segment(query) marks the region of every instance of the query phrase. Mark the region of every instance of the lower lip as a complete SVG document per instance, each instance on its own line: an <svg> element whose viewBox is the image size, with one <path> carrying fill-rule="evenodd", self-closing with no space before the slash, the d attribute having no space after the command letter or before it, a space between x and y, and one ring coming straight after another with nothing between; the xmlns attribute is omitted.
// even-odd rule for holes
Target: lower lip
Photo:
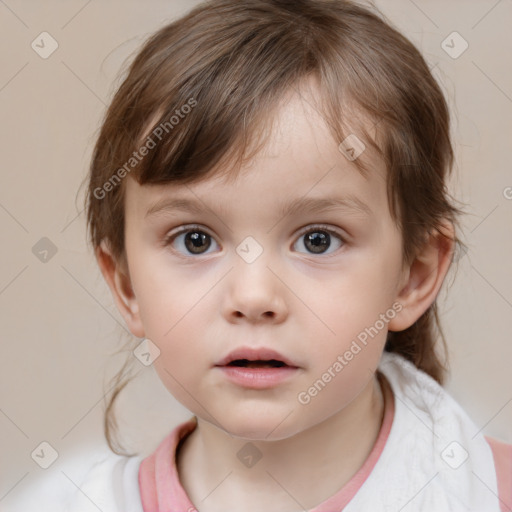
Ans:
<svg viewBox="0 0 512 512"><path fill-rule="evenodd" d="M230 366L219 366L218 368L223 372L230 381L236 384L247 388L258 389L263 389L272 387L282 383L297 373L298 368L289 366L270 368L253 368Z"/></svg>

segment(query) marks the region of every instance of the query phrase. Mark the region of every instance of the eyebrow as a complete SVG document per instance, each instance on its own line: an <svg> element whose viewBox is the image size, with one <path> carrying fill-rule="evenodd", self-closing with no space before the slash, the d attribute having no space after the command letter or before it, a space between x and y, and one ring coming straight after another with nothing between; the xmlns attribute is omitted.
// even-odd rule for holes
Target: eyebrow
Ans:
<svg viewBox="0 0 512 512"><path fill-rule="evenodd" d="M303 197L297 198L286 204L281 204L278 210L278 214L281 218L288 215L292 215L307 211L311 213L317 213L335 210L342 210L348 213L352 213L367 216L371 216L373 213L369 206L356 196L350 194L343 197ZM150 207L145 214L146 218L176 211L188 212L198 214L213 210L216 210L223 214L225 213L225 207L211 208L198 201L192 199L175 197L162 199Z"/></svg>

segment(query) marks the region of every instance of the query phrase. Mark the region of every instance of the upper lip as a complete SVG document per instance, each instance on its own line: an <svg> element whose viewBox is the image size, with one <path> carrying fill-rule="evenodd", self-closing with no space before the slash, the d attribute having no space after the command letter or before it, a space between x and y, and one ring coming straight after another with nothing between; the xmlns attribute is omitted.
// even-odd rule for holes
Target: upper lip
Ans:
<svg viewBox="0 0 512 512"><path fill-rule="evenodd" d="M245 359L251 361L256 361L260 360L264 361L273 360L281 361L287 365L293 367L298 367L295 363L280 353L272 349L264 347L255 348L247 347L239 347L231 352L215 364L215 366L224 366L235 360Z"/></svg>

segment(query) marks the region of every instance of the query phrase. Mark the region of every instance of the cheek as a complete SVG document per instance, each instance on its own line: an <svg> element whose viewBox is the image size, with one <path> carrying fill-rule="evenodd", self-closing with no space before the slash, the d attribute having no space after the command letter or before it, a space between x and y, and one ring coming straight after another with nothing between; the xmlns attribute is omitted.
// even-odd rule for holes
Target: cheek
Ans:
<svg viewBox="0 0 512 512"><path fill-rule="evenodd" d="M361 330L374 324L392 305L395 297L394 292L396 286L391 265L387 266L376 263L352 267L346 271L342 270L333 278L322 283L317 292L306 294L307 299L306 303L311 311L311 321L317 322L319 330L324 337L333 339L340 336L345 338L356 336Z"/></svg>
<svg viewBox="0 0 512 512"><path fill-rule="evenodd" d="M198 316L196 312L201 306L202 299L206 291L212 286L208 284L209 279L199 279L195 276L187 277L187 270L182 270L165 263L165 258L145 258L141 257L138 263L133 265L134 271L132 277L134 292L137 298L141 320L145 328L147 337L153 337L157 340L171 340L182 323L191 316Z"/></svg>
<svg viewBox="0 0 512 512"><path fill-rule="evenodd" d="M313 355L316 373L323 372L335 364L338 356L344 356L343 371L330 370L338 376L332 380L344 386L343 382L357 382L367 374L367 369L376 367L385 344L389 322L396 315L392 307L395 300L395 293L399 256L392 246L380 252L372 251L358 253L351 262L331 279L322 282L316 293L309 295L306 302L311 312L305 312L309 329L306 325L303 332L313 332L312 325L316 324L314 341L315 351ZM330 388L337 388L334 383Z"/></svg>
<svg viewBox="0 0 512 512"><path fill-rule="evenodd" d="M310 370L295 399L302 414L315 419L325 418L345 408L368 387L378 366L385 343L385 331L370 334L364 341L362 336L358 337L345 336L342 330L345 326L341 324L337 339L328 341L327 346L317 348L311 361ZM363 329L362 333L367 334Z"/></svg>
<svg viewBox="0 0 512 512"><path fill-rule="evenodd" d="M159 347L160 355L153 363L154 368L163 384L174 397L188 408L193 408L198 406L191 397L202 394L204 390L199 389L202 385L201 377L207 372L213 361L205 346L207 342L207 325L201 325L198 315L176 315L177 319L169 328L165 323L163 334L156 321L150 328L155 332L154 339L155 344Z"/></svg>

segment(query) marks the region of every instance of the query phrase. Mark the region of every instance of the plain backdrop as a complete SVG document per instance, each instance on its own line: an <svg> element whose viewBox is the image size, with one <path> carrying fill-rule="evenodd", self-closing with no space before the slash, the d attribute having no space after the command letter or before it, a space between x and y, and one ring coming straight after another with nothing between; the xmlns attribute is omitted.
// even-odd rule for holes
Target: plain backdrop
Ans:
<svg viewBox="0 0 512 512"><path fill-rule="evenodd" d="M120 81L116 78L124 62L153 31L192 8L197 2L176 0L156 1L47 0L43 1L1 0L0 9L1 46L0 93L1 130L0 225L2 236L0 275L1 354L0 363L0 510L15 510L20 497L37 494L38 484L51 473L65 486L73 486L81 475L82 465L95 450L105 447L102 424L108 382L126 358L115 354L127 332L86 243L81 185L89 164L92 147L106 107ZM446 387L484 433L512 443L512 345L510 333L512 313L512 177L510 161L512 126L512 30L512 2L508 0L378 0L377 7L421 49L450 102L457 161L451 189L456 198L468 205L462 236L469 248L439 299L451 358L451 375ZM117 408L122 438L129 450L148 455L169 430L191 416L162 386L153 369L135 361L140 375L122 394ZM52 453L54 449L58 457L48 469L41 468L34 453ZM59 46L47 59L42 57L54 44ZM140 340L132 337L134 349Z"/></svg>

